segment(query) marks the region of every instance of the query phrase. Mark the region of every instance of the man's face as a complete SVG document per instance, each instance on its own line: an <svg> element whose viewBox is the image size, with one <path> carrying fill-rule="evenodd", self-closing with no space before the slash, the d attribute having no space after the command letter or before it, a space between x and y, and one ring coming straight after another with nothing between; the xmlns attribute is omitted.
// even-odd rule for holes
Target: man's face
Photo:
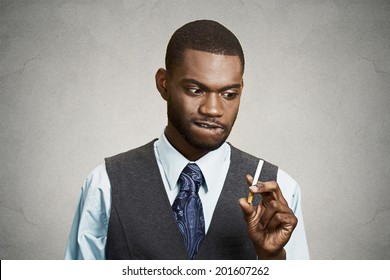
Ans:
<svg viewBox="0 0 390 280"><path fill-rule="evenodd" d="M204 154L221 146L225 141L230 133L238 113L240 100L243 84L241 63L238 56L231 56L219 55L193 50L186 50L184 54L184 60L179 66L175 66L173 70L168 73L164 72L166 76L165 93L160 92L167 101L168 111L168 126L166 132L168 139L176 148L187 147ZM181 151L184 155L187 151Z"/></svg>

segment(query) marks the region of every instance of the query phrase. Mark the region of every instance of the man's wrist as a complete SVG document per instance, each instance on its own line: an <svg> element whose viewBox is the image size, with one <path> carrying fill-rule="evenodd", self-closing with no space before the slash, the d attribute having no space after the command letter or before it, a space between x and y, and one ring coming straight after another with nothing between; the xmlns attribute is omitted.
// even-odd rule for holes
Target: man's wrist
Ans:
<svg viewBox="0 0 390 280"><path fill-rule="evenodd" d="M280 251L273 253L268 253L261 250L257 250L256 254L258 259L261 260L286 260L286 252L283 247Z"/></svg>

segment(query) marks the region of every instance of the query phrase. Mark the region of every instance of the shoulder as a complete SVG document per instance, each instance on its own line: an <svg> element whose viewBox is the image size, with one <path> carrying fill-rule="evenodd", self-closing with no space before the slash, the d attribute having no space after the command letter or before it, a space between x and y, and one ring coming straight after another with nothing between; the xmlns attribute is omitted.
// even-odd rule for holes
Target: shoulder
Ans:
<svg viewBox="0 0 390 280"><path fill-rule="evenodd" d="M105 199L105 197L109 196L110 190L111 189L110 184L107 173L105 163L102 163L92 170L87 177L82 188L82 199L92 198L95 200L99 198L101 199Z"/></svg>
<svg viewBox="0 0 390 280"><path fill-rule="evenodd" d="M229 143L229 144L231 148L231 153L232 157L237 157L242 161L256 161L256 162L260 159L264 160L268 164L276 168L278 167L267 160L260 157L256 156L244 151L239 149L235 147Z"/></svg>
<svg viewBox="0 0 390 280"><path fill-rule="evenodd" d="M90 183L99 182L103 181L105 178L107 174L106 172L106 168L105 163L101 163L91 171L88 175L86 179L86 182Z"/></svg>
<svg viewBox="0 0 390 280"><path fill-rule="evenodd" d="M276 181L277 179L278 168L277 166L262 158L255 156L236 148L231 145L231 159L232 165L236 167L243 167L248 170L254 169L255 170L258 164L260 159L264 162L263 163L260 175L260 181Z"/></svg>
<svg viewBox="0 0 390 280"><path fill-rule="evenodd" d="M284 185L282 186L287 186L294 187L298 185L295 179L291 176L285 171L283 169L279 168L278 171L278 180L277 178L278 183Z"/></svg>
<svg viewBox="0 0 390 280"><path fill-rule="evenodd" d="M276 165L270 162L265 159L253 155L236 148L231 145L232 151L232 156L237 155L242 162L259 161L257 160L262 159L265 161L265 165L262 166L267 168L269 173L273 174L275 171L276 175L276 181L281 189L282 193L289 205L291 207L296 204L300 197L300 191L299 186L295 179L291 176L285 171ZM268 176L268 178L273 178L273 176Z"/></svg>
<svg viewBox="0 0 390 280"><path fill-rule="evenodd" d="M111 172L119 171L124 169L128 169L129 165L133 166L142 161L146 159L154 158L154 142L158 139L154 139L154 140L144 145L130 150L110 157L105 158L105 162L108 173L113 173Z"/></svg>
<svg viewBox="0 0 390 280"><path fill-rule="evenodd" d="M263 159L267 164L276 169L277 173L277 181L279 185L280 183L283 187L290 188L294 188L297 186L297 182L286 172L273 163L270 162L263 158L250 154L235 147L230 144L232 156L237 156L241 159L239 160L252 161L258 161L259 159Z"/></svg>
<svg viewBox="0 0 390 280"><path fill-rule="evenodd" d="M135 157L145 155L143 154L153 152L154 144L154 142L158 139L155 139L150 142L139 147L134 148L129 150L125 152L120 153L110 157L105 158L106 162L115 161L122 161L130 157Z"/></svg>
<svg viewBox="0 0 390 280"><path fill-rule="evenodd" d="M252 160L258 161L260 158L253 155L238 148L229 143L228 143L231 149L231 152L232 156L236 156L243 160L254 161Z"/></svg>
<svg viewBox="0 0 390 280"><path fill-rule="evenodd" d="M86 178L82 187L81 192L78 209L78 215L80 215L79 219L84 219L89 216L90 217L95 217L95 219L101 219L106 222L110 209L111 191L111 187L106 170L105 164L103 163L92 170Z"/></svg>

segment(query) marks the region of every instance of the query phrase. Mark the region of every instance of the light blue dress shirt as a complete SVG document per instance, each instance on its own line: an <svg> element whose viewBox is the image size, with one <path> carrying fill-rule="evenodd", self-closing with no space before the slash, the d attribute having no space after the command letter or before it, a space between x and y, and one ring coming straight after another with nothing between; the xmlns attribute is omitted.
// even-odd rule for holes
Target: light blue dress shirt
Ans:
<svg viewBox="0 0 390 280"><path fill-rule="evenodd" d="M97 167L90 173L82 187L80 198L69 237L65 255L65 259L105 259L105 248L111 205L111 186L104 163ZM229 145L225 143L218 149L208 153L196 162L202 171L205 181L199 192L203 207L206 233L209 227L213 213L222 190L229 167L231 150ZM287 202L299 220L298 224L285 248L287 255L287 259L309 259L309 255L301 208L301 199L299 185L286 173L279 168L277 176L277 181ZM172 146L163 134L154 144L154 152L169 200L172 205L179 191L178 181L180 174L189 161Z"/></svg>

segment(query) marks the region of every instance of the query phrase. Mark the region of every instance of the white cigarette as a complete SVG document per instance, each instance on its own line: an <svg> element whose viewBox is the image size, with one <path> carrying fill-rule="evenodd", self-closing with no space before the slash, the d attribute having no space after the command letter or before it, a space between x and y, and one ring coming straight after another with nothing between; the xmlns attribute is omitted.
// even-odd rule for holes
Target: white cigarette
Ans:
<svg viewBox="0 0 390 280"><path fill-rule="evenodd" d="M264 162L263 160L259 160L259 162L256 169L255 174L253 178L252 186L254 186L256 185L258 180L259 180L260 173ZM253 193L249 192L249 193L247 201L250 205L252 203L253 197Z"/></svg>

